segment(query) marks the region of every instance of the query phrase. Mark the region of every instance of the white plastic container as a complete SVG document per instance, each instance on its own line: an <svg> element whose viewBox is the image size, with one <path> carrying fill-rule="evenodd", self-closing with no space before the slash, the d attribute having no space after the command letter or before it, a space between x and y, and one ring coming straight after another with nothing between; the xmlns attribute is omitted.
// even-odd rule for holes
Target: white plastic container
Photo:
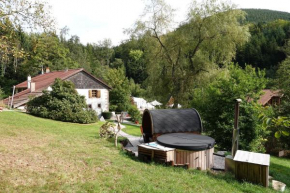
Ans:
<svg viewBox="0 0 290 193"><path fill-rule="evenodd" d="M273 189L274 189L278 191L284 192L286 187L286 184L283 183L279 181L273 180L272 181L272 185Z"/></svg>

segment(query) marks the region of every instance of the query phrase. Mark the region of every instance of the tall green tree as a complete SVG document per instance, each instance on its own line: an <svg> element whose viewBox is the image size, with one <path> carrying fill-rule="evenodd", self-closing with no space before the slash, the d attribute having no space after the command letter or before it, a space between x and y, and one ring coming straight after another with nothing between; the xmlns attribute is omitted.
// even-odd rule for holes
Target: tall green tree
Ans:
<svg viewBox="0 0 290 193"><path fill-rule="evenodd" d="M249 64L255 67L267 70L267 77L273 78L275 77L275 73L278 67L278 64L284 60L286 56L282 49L281 49L287 41L286 40L290 38L290 34L288 33L290 29L290 21L282 20L278 20L267 23L264 22L255 24L250 24L250 29L251 37L249 41L245 45L238 47L237 54L235 61L239 63L241 66L245 66L245 64Z"/></svg>
<svg viewBox="0 0 290 193"><path fill-rule="evenodd" d="M1 9L0 10L0 21L2 21L6 19L9 19L12 23L15 29L19 26L24 26L33 29L41 28L50 30L54 25L54 20L51 16L49 7L46 2L42 1L30 0L0 0Z"/></svg>
<svg viewBox="0 0 290 193"><path fill-rule="evenodd" d="M148 63L149 84L154 86L154 92L158 95L163 96L164 99L171 95L174 99L174 107L177 107L178 103L186 102L186 94L194 85L195 76L219 64L230 62L235 56L236 50L236 46L245 42L249 35L247 26L242 26L239 21L244 18L244 12L233 8L233 6L213 0L208 0L201 4L193 3L188 14L189 21L180 24L182 25L177 29L172 28L173 22L173 9L162 0L152 0L150 5L146 6L144 18L136 22L136 27L133 31L137 35L141 34L146 37L149 43L147 49L150 49L150 59Z"/></svg>
<svg viewBox="0 0 290 193"><path fill-rule="evenodd" d="M289 78L290 74L290 42L288 39L288 41L285 45L282 50L286 55L286 59L280 64L278 69L277 72L275 84L278 89L281 89L281 93L283 96L282 100L282 104L280 106L277 110L277 114L290 117L290 82Z"/></svg>
<svg viewBox="0 0 290 193"><path fill-rule="evenodd" d="M105 81L113 88L110 92L110 110L119 112L123 111L127 111L130 105L130 97L131 93L130 92L129 81L127 77L125 75L124 69L120 68L116 69L112 68L114 69L109 69L105 77Z"/></svg>
<svg viewBox="0 0 290 193"><path fill-rule="evenodd" d="M50 16L49 8L45 2L31 0L0 0L0 38L1 76L4 77L7 65L13 61L14 71L16 72L18 60L19 58L23 58L24 52L19 41L16 37L16 32L20 27L25 28L29 28L32 30L49 30L53 29L54 24L54 20Z"/></svg>
<svg viewBox="0 0 290 193"><path fill-rule="evenodd" d="M230 150L232 142L232 134L234 123L234 109L235 99L242 99L240 110L240 119L239 123L240 133L240 144L241 149L248 150L253 149L251 150L259 151L263 149L256 149L260 141L256 143L260 139L258 135L262 132L260 123L258 118L260 113L259 108L255 101L259 98L261 91L266 86L265 72L255 69L250 66L246 66L244 70L237 65L229 65L226 69L220 70L219 77L214 81L203 87L204 88L195 89L193 99L191 105L199 111L203 120L205 131L216 140L217 145L221 148L226 150Z"/></svg>
<svg viewBox="0 0 290 193"><path fill-rule="evenodd" d="M132 50L129 53L130 60L127 62L126 69L126 76L127 74L128 78L132 78L136 83L141 84L148 76L148 74L146 72L146 65L144 57L144 54L142 50Z"/></svg>
<svg viewBox="0 0 290 193"><path fill-rule="evenodd" d="M53 33L43 33L39 34L35 34L31 35L31 46L29 52L30 53L25 62L25 70L31 74L37 74L42 67L50 67L51 70L64 70L67 68L76 68L79 66L75 63L73 63L69 56L69 50L60 41L57 35Z"/></svg>

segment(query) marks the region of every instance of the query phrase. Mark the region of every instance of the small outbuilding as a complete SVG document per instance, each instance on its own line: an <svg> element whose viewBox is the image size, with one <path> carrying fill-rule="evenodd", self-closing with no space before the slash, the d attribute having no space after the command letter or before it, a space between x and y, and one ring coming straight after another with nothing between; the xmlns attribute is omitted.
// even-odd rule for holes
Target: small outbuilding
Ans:
<svg viewBox="0 0 290 193"><path fill-rule="evenodd" d="M269 174L270 156L269 154L255 153L246 151L238 150L234 158L235 164L235 177L239 180L245 180L256 184L260 184L266 187L268 187L269 183L269 179L268 178Z"/></svg>

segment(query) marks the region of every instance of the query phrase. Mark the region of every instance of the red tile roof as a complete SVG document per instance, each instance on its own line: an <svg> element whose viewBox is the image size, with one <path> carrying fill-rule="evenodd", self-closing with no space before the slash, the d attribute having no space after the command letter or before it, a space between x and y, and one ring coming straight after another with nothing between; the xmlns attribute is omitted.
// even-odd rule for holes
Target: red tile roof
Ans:
<svg viewBox="0 0 290 193"><path fill-rule="evenodd" d="M267 89L263 89L264 95L263 93L258 101L259 104L264 105L265 105L270 101L272 97L282 97L282 93L281 95L280 90L273 90Z"/></svg>
<svg viewBox="0 0 290 193"><path fill-rule="evenodd" d="M45 87L47 87L53 83L56 78L60 78L60 79L64 80L77 73L83 71L85 72L93 78L96 79L110 89L112 87L110 87L105 83L101 80L95 77L86 71L82 68L78 69L72 69L65 71L56 71L39 75L32 78L31 82L34 82L36 87L35 90L36 91L42 90ZM17 85L16 84L16 88L27 88L27 80Z"/></svg>
<svg viewBox="0 0 290 193"><path fill-rule="evenodd" d="M42 90L44 87L48 87L50 85L54 82L56 78L59 78L63 80L83 70L84 69L72 69L74 70L60 71L56 71L48 73L42 74L39 75L32 78L31 82L34 82L36 87L35 89L36 91L40 89ZM27 80L17 85L16 84L16 88L27 88Z"/></svg>

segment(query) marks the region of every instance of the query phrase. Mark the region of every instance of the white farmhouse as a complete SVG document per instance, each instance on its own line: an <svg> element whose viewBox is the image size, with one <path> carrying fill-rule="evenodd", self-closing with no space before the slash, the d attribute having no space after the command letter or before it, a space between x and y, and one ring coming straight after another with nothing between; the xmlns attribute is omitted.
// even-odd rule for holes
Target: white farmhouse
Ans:
<svg viewBox="0 0 290 193"><path fill-rule="evenodd" d="M101 80L95 77L86 71L82 68L80 69L76 69L50 72L49 69L46 69L46 73L41 74L31 78L32 77L28 76L27 80L15 86L15 95L9 99L8 98L4 100L4 103L11 105L14 108L23 108L29 100L30 97L32 96L36 97L42 95L42 91L45 90L51 91L51 86L56 78L60 78L61 80L70 81L74 83L76 90L79 94L85 97L88 107L96 111L99 117L103 111L109 111L109 91L111 88L105 83Z"/></svg>

